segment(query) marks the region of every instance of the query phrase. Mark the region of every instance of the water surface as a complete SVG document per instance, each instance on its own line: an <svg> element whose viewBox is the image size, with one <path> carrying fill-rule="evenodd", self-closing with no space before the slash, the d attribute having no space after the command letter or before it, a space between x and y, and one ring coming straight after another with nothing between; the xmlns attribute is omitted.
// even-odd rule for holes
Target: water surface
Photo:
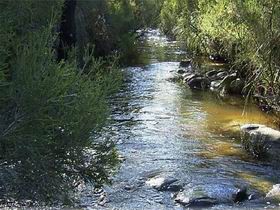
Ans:
<svg viewBox="0 0 280 210"><path fill-rule="evenodd" d="M258 110L254 105L248 105L244 111L244 102L238 98L230 98L226 100L220 100L214 95L208 92L192 91L183 85L171 81L179 67L179 61L188 55L179 44L169 40L157 31L151 29L143 39L139 49L142 53L143 62L138 65L125 69L126 81L120 92L111 99L112 109L112 124L105 129L102 138L110 138L116 142L118 151L124 160L115 176L111 186L106 186L104 190L104 202L97 208L114 209L183 209L180 205L175 203L170 192L159 192L144 184L148 179L156 175L168 175L176 177L183 183L186 191L205 192L210 196L225 195L238 187L247 186L250 192L265 193L270 189L273 184L279 182L280 173L279 169L267 162L257 161L245 153L240 144L240 138L237 131L243 123L260 123L268 125L272 125L272 119ZM237 208L261 208L267 204L251 201L240 205L222 204L214 207L214 209Z"/></svg>

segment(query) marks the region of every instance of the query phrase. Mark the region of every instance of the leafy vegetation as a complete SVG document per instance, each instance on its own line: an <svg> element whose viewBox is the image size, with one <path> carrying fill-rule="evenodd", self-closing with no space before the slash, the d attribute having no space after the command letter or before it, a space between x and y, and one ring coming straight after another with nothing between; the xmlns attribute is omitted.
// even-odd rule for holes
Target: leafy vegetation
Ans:
<svg viewBox="0 0 280 210"><path fill-rule="evenodd" d="M77 60L78 56L75 49L68 49L68 58L57 63L55 47L58 37L55 29L59 23L63 6L63 1L38 1L33 0L19 1L7 0L0 3L1 34L0 39L0 125L0 192L1 198L23 200L27 199L50 202L59 201L65 203L70 202L78 184L89 182L97 186L109 181L108 177L117 162L116 152L111 141L97 142L90 137L101 128L107 118L108 111L106 97L120 85L121 75L114 60L94 58L92 48L86 49L83 57L84 65L79 70Z"/></svg>
<svg viewBox="0 0 280 210"><path fill-rule="evenodd" d="M253 0L244 1L238 0L234 1L228 0L215 1L203 0L196 1L192 0L166 0L163 5L160 17L160 25L163 31L185 41L189 49L196 54L219 54L226 58L231 64L232 68L238 71L246 79L251 95L254 95L266 108L271 107L279 111L280 76L279 63L280 54L279 41L280 27L279 23L280 13L280 4L278 1L266 0L265 1Z"/></svg>

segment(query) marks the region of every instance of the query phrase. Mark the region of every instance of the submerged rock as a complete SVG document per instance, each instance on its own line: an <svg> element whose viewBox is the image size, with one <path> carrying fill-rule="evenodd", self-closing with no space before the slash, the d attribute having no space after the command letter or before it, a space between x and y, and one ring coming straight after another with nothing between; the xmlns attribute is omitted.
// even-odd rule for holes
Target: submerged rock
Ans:
<svg viewBox="0 0 280 210"><path fill-rule="evenodd" d="M241 127L241 131L242 143L246 150L252 154L256 157L262 157L268 155L276 159L280 157L280 131L270 128L264 125L256 124L246 124Z"/></svg>
<svg viewBox="0 0 280 210"><path fill-rule="evenodd" d="M235 203L239 203L245 201L249 199L249 195L247 193L247 189L245 188L241 188L243 189L238 189L233 195L233 200Z"/></svg>
<svg viewBox="0 0 280 210"><path fill-rule="evenodd" d="M219 203L218 202L216 199L205 196L206 197L200 197L194 198L190 197L184 192L179 192L176 196L174 200L178 203L186 207L211 207Z"/></svg>
<svg viewBox="0 0 280 210"><path fill-rule="evenodd" d="M180 183L178 179L171 177L162 177L158 176L160 177L154 177L145 182L147 183L146 184L150 186L159 191L168 191L177 192L184 188L183 187L181 183Z"/></svg>

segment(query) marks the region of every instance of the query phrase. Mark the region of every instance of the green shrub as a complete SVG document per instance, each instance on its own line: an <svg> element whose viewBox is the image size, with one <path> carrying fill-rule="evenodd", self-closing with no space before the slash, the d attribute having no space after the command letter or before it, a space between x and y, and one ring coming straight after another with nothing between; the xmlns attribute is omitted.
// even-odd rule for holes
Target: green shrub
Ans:
<svg viewBox="0 0 280 210"><path fill-rule="evenodd" d="M196 1L192 0L166 0L161 11L161 28L167 33L171 33L179 39L185 41L188 48L195 53L204 54L219 54L225 57L232 65L232 69L237 70L241 76L246 78L247 83L247 87L251 87L251 95L259 95L260 86L264 90L261 94L271 107L280 107L279 101L277 97L280 91L280 72L279 74L280 46L278 41L280 34L280 26L279 22L280 14L280 2L269 0L262 1L256 0L241 1L241 0L234 1L228 0L215 1L203 0Z"/></svg>
<svg viewBox="0 0 280 210"><path fill-rule="evenodd" d="M30 199L34 201L57 202L67 203L71 201L78 185L86 182L98 186L109 181L109 176L117 162L116 152L110 140L98 141L93 137L102 128L108 116L107 96L119 86L121 79L121 74L114 60L95 59L92 50L87 50L84 59L84 68L77 69L76 54L74 50L68 60L57 63L53 46L57 39L54 29L60 16L61 4L57 1L43 1L27 0L25 1L7 1L1 2L1 18L0 69L0 192L1 198L7 199L14 198L18 200ZM23 16L20 22L17 17L11 16L20 11Z"/></svg>

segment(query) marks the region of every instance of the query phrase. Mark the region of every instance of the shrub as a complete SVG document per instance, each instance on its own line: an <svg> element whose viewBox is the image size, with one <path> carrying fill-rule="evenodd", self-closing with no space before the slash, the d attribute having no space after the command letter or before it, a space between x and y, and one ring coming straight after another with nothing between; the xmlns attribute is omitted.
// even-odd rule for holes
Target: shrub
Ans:
<svg viewBox="0 0 280 210"><path fill-rule="evenodd" d="M116 153L113 144L108 140L99 143L93 137L103 126L107 118L108 111L106 99L118 86L122 75L113 61L109 64L104 60L94 58L91 53L86 53L84 58L85 64L81 70L77 70L76 54L74 50L68 60L57 63L53 46L56 40L55 27L60 15L61 3L54 1L50 4L44 1L27 0L29 1L7 1L1 2L1 40L0 47L1 51L0 70L0 166L0 196L6 199L13 198L23 200L27 199L50 202L60 201L64 203L70 202L79 184L89 182L97 186L109 181L109 176L117 162ZM23 15L24 25L17 18L13 16L20 8ZM50 11L45 13L39 11Z"/></svg>

